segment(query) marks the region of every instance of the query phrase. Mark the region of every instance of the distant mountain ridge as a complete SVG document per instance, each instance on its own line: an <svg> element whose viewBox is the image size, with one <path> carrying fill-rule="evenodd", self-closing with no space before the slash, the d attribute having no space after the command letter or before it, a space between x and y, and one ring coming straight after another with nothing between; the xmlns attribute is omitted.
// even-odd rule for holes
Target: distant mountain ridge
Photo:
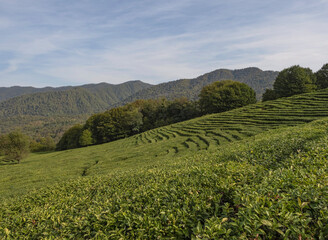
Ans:
<svg viewBox="0 0 328 240"><path fill-rule="evenodd" d="M93 93L97 92L101 92L102 96L106 99L112 101L118 101L127 96L135 91L139 91L144 87L152 86L151 84L145 83L139 80L135 80L119 84L111 84L103 82L96 84L88 84L77 86L48 87L41 88L29 87L16 86L8 87L0 87L0 102L7 100L11 98L18 97L24 95L37 93L50 92L55 92L64 91L76 88L84 88L89 90ZM109 93L109 96L102 95L106 92Z"/></svg>
<svg viewBox="0 0 328 240"><path fill-rule="evenodd" d="M182 79L156 85L148 84L138 80L115 85L106 83L90 84L75 87L69 86L57 88L48 87L39 89L30 87L22 87L0 88L0 95L2 99L6 98L8 99L0 102L0 135L13 130L16 128L21 128L26 133L31 136L41 136L50 135L55 138L58 139L64 131L74 124L83 122L91 115L98 112L102 112L113 107L122 105L140 99L153 99L164 97L170 100L181 97L186 97L191 100L197 99L200 91L204 86L216 81L230 79L248 84L256 91L258 100L266 88L271 88L278 72L270 71L263 71L257 68L247 68L238 70L219 69L192 79ZM29 95L28 93L32 91L40 91ZM16 94L21 94L20 96L12 97Z"/></svg>
<svg viewBox="0 0 328 240"><path fill-rule="evenodd" d="M59 88L49 87L39 88L31 87L14 86L10 87L0 87L0 102L3 101L7 100L11 98L21 96L26 94L30 94L44 92L58 91L67 90L73 87L68 86L66 87L57 87Z"/></svg>
<svg viewBox="0 0 328 240"><path fill-rule="evenodd" d="M202 88L207 85L213 82L223 80L234 80L240 82L245 83L254 89L256 93L258 101L260 99L266 88L272 88L274 81L277 76L279 72L275 71L262 71L261 69L253 67L249 68L241 69L237 70L219 69L192 79L182 79L165 83L159 84L146 89L144 89L134 94L123 100L124 101L118 104L125 104L129 102L132 102L138 99L149 99L161 97L164 97L170 100L180 97L186 97L191 100L196 100Z"/></svg>

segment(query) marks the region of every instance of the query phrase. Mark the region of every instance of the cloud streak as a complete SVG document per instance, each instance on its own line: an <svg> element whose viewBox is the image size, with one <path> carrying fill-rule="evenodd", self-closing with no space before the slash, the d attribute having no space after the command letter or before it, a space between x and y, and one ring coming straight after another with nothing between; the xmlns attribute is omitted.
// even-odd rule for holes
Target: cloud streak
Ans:
<svg viewBox="0 0 328 240"><path fill-rule="evenodd" d="M233 69L254 66L269 70L279 70L297 64L317 70L327 61L328 45L327 41L328 35L325 24L328 19L328 1L264 1L252 0L247 2L238 0L226 1L210 1L206 3L197 0L165 1L152 1L148 0L134 1L123 1L83 0L73 4L62 0L51 1L35 0L33 5L28 1L0 1L0 33L3 37L0 41L0 86L24 85L43 86L75 85L86 83L106 81L114 84L130 80L138 79L151 83L157 83L182 78L190 78L218 68L229 68Z"/></svg>

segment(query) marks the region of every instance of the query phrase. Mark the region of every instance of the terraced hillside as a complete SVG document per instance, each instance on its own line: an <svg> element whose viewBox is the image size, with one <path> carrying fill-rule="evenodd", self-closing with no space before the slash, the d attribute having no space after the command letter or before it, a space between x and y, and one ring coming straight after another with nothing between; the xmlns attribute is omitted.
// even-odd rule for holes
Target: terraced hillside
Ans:
<svg viewBox="0 0 328 240"><path fill-rule="evenodd" d="M176 154L180 152L190 150L190 151L207 150L215 149L219 145L243 139L247 137L252 136L264 131L280 127L293 126L304 123L310 122L317 119L328 116L328 90L318 92L294 96L294 97L279 99L275 101L256 104L242 108L219 114L214 114L188 121L152 130L133 137L136 145L142 145L146 143L153 143L160 142L167 148L163 148L168 155ZM171 143L167 145L163 143L166 141Z"/></svg>
<svg viewBox="0 0 328 240"><path fill-rule="evenodd" d="M165 162L175 157L190 153L195 153L202 150L210 152L215 151L221 146L254 136L254 140L257 134L270 130L302 124L328 116L328 89L322 91L295 96L270 102L260 103L220 114L214 114L145 132L128 138L101 145L47 154L33 154L19 165L0 165L0 198L26 193L32 189L78 177L114 174L124 171L133 170L137 167L142 168L150 164Z"/></svg>

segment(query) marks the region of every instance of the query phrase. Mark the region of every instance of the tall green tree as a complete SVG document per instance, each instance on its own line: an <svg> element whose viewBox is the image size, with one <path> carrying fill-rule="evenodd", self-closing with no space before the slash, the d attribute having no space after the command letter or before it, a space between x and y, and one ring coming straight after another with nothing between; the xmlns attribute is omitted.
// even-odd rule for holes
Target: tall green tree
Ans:
<svg viewBox="0 0 328 240"><path fill-rule="evenodd" d="M316 88L316 78L314 74L311 69L301 67L297 65L285 69L279 73L273 85L273 88L275 92L277 97L288 97L293 95L298 94L314 91Z"/></svg>
<svg viewBox="0 0 328 240"><path fill-rule="evenodd" d="M230 80L223 81L218 81L204 87L201 91L199 98L199 104L201 108L203 113L214 113L227 111L236 108L244 106L249 104L256 103L256 96L255 91L246 84Z"/></svg>
<svg viewBox="0 0 328 240"><path fill-rule="evenodd" d="M19 162L24 158L28 156L30 150L29 148L30 144L30 140L29 137L23 134L19 131L15 131L1 137L0 140L0 150L7 160L10 160L17 161L17 163L21 163Z"/></svg>
<svg viewBox="0 0 328 240"><path fill-rule="evenodd" d="M328 88L328 63L326 64L324 64L322 68L317 72L316 73L317 81L316 83L318 88L321 89Z"/></svg>

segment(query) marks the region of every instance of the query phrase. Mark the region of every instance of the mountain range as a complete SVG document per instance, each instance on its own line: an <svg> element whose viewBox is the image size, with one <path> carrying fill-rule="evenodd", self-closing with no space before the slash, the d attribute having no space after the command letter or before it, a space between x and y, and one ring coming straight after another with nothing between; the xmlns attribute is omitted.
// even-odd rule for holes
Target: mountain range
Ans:
<svg viewBox="0 0 328 240"><path fill-rule="evenodd" d="M237 70L219 69L192 79L182 79L165 83L159 84L142 90L130 96L119 104L125 104L134 101L138 99L151 99L155 98L164 97L170 100L181 97L186 97L191 100L196 100L202 88L207 85L213 82L223 80L233 80L244 83L248 85L255 90L258 100L260 100L266 88L272 88L273 83L279 72L273 71L262 71L261 69L253 67Z"/></svg>
<svg viewBox="0 0 328 240"><path fill-rule="evenodd" d="M153 85L139 81L131 81L116 85L106 83L90 84L75 87L67 86L56 88L48 87L44 88L22 87L17 86L8 88L0 88L0 120L2 123L0 126L0 134L19 128L31 136L39 136L50 135L55 138L59 138L64 131L69 127L74 124L82 122L89 116L95 113L104 111L113 107L123 105L138 99L150 99L164 97L170 100L181 97L186 97L191 100L196 100L201 90L204 86L216 81L229 79L245 83L254 89L259 100L266 88L271 88L278 72L272 71L264 71L253 67L237 70L219 69L192 79L184 79Z"/></svg>

